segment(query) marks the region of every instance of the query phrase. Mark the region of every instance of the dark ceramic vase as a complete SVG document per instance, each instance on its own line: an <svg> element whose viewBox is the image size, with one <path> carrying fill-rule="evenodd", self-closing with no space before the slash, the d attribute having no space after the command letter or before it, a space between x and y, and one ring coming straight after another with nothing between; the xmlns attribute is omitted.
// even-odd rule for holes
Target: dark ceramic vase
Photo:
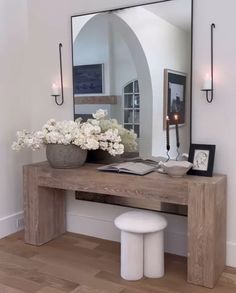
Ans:
<svg viewBox="0 0 236 293"><path fill-rule="evenodd" d="M138 157L139 154L136 152L125 152L124 154L115 156L111 156L107 151L104 151L100 149L96 150L90 151L88 151L87 162L92 163L103 164L107 164L118 163L126 161L128 159L130 159Z"/></svg>
<svg viewBox="0 0 236 293"><path fill-rule="evenodd" d="M104 151L100 149L96 150L94 150L88 151L87 162L91 163L104 164L109 164L119 162L123 161L122 160L121 156L117 155L118 156L114 156L110 155L107 151Z"/></svg>

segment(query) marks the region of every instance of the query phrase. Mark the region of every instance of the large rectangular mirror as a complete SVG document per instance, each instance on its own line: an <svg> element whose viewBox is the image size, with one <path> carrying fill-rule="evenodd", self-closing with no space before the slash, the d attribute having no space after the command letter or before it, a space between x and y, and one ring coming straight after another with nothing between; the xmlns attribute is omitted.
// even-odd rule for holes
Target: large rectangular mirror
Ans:
<svg viewBox="0 0 236 293"><path fill-rule="evenodd" d="M73 84L74 90L74 111L75 119L79 117L87 119L98 109L107 109L110 117L117 119L126 129L133 129L138 136L138 151L141 156L166 156L166 115L170 118L170 150L170 157L176 157L176 137L174 115L178 115L180 143L179 153L188 152L191 139L191 82L192 74L191 69L192 47L192 0L172 0L170 1L157 1L153 3L124 8L117 10L106 11L72 17Z"/></svg>

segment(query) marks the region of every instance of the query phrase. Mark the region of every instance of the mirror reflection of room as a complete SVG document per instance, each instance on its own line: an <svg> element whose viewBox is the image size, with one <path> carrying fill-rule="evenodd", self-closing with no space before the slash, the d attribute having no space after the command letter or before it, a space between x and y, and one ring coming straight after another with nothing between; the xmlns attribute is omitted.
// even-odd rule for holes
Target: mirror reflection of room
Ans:
<svg viewBox="0 0 236 293"><path fill-rule="evenodd" d="M115 119L127 129L132 130L137 134L138 146L137 152L143 157L166 156L166 117L170 111L180 119L185 118L179 122L179 138L180 144L179 153L188 152L190 140L190 90L191 70L190 66L191 54L191 0L176 0L112 11L72 17L73 53L74 107L75 119L79 117L85 120L92 117L92 113L99 109L107 110L109 117ZM170 157L176 157L176 137L174 123L170 123L169 135L170 143ZM165 70L186 76L186 81L184 85L178 83L178 78L174 82L166 76ZM174 91L179 94L177 98L173 99Z"/></svg>

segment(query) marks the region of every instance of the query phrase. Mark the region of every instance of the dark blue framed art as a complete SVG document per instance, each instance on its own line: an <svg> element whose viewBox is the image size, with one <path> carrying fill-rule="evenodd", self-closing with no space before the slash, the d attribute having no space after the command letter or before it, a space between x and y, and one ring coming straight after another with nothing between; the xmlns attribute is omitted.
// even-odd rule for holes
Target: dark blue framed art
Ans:
<svg viewBox="0 0 236 293"><path fill-rule="evenodd" d="M74 66L73 68L74 90L74 94L80 95L83 94L99 94L103 93L103 64L93 64L91 65L82 65Z"/></svg>

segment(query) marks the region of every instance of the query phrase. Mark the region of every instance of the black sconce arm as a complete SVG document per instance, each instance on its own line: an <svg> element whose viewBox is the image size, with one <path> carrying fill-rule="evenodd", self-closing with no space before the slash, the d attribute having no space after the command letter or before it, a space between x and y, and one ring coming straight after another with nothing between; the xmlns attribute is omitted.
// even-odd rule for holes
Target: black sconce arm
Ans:
<svg viewBox="0 0 236 293"><path fill-rule="evenodd" d="M60 95L58 94L52 94L52 95L55 99L55 103L59 106L63 105L64 103L64 93L63 76L62 59L62 47L63 47L62 43L59 43L59 55L60 71L60 76L61 90L61 100L59 103L58 98Z"/></svg>

